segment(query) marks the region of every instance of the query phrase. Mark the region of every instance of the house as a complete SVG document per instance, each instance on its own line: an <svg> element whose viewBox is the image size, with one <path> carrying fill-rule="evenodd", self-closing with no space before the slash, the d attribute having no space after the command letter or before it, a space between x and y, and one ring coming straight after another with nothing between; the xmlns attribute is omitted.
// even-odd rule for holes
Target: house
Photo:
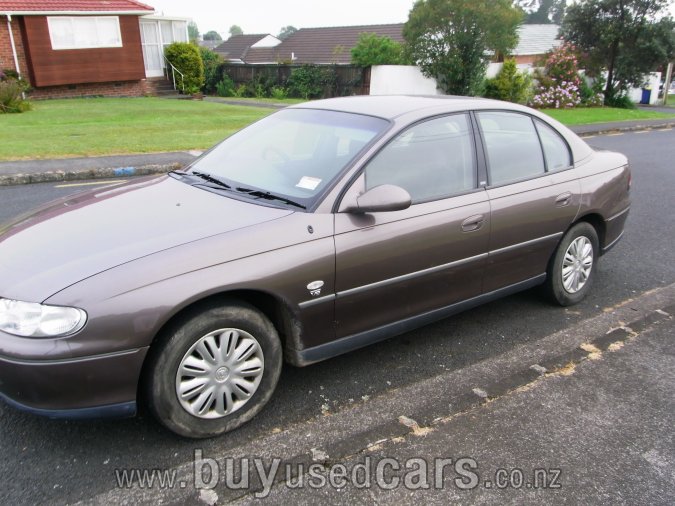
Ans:
<svg viewBox="0 0 675 506"><path fill-rule="evenodd" d="M226 60L232 63L242 63L246 62L247 54L250 50L273 48L281 44L281 40L269 34L242 34L240 35L234 35L217 46L214 51L222 56Z"/></svg>
<svg viewBox="0 0 675 506"><path fill-rule="evenodd" d="M166 44L179 40L187 42L187 20L153 17L154 8L134 0L0 0L0 69L13 69L30 82L33 89L31 98L52 98L99 95L108 96L141 96L153 90L151 78L163 79L164 69L163 49Z"/></svg>
<svg viewBox="0 0 675 506"><path fill-rule="evenodd" d="M512 55L515 59L517 64L522 65L533 65L540 58L547 53L561 44L562 40L559 36L560 26L553 24L523 24L518 29L519 43L512 53Z"/></svg>
<svg viewBox="0 0 675 506"><path fill-rule="evenodd" d="M374 33L380 36L387 36L398 42L403 42L402 30L404 25L400 24L372 25L334 27L306 28L300 29L275 46L267 47L250 47L244 54L244 63L290 63L303 64L307 63L320 64L351 64L351 49L357 45L361 33Z"/></svg>

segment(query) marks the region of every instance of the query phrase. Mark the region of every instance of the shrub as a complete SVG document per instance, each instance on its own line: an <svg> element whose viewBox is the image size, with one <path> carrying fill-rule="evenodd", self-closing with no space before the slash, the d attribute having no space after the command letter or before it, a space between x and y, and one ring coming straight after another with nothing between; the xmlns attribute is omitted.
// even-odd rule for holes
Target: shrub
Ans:
<svg viewBox="0 0 675 506"><path fill-rule="evenodd" d="M604 105L604 95L603 91L604 85L604 79L600 78L595 79L592 85L589 85L588 79L585 77L580 78L580 91L581 105L585 107L600 107Z"/></svg>
<svg viewBox="0 0 675 506"><path fill-rule="evenodd" d="M246 84L239 84L234 91L234 96L238 98L246 97L247 96L248 88Z"/></svg>
<svg viewBox="0 0 675 506"><path fill-rule="evenodd" d="M320 96L323 90L323 86L321 78L321 71L319 67L312 65L305 65L293 70L289 78L288 83L292 95L307 99Z"/></svg>
<svg viewBox="0 0 675 506"><path fill-rule="evenodd" d="M274 86L271 90L271 97L277 100L283 100L287 98L288 96L288 92L284 87L280 86Z"/></svg>
<svg viewBox="0 0 675 506"><path fill-rule="evenodd" d="M516 63L514 59L510 59L505 61L501 69L495 78L486 79L484 97L500 100L523 104L527 103L530 98L532 86L532 81L529 75L518 71Z"/></svg>
<svg viewBox="0 0 675 506"><path fill-rule="evenodd" d="M611 107L627 109L636 109L635 103L631 100L629 96L625 94L617 94L612 97L607 97L605 104L606 106Z"/></svg>
<svg viewBox="0 0 675 506"><path fill-rule="evenodd" d="M204 83L204 65L198 48L190 43L175 42L165 48L165 55L168 61L172 64L183 74L182 91L187 94L195 94L199 92Z"/></svg>
<svg viewBox="0 0 675 506"><path fill-rule="evenodd" d="M233 80L227 74L223 74L222 78L216 85L216 94L221 97L231 97L235 95L235 84Z"/></svg>
<svg viewBox="0 0 675 506"><path fill-rule="evenodd" d="M215 93L217 84L221 81L220 76L221 70L221 66L224 62L223 57L217 53L207 48L200 47L199 50L204 69L204 84L202 88L203 92L207 94Z"/></svg>
<svg viewBox="0 0 675 506"><path fill-rule="evenodd" d="M291 95L302 98L306 100L312 98L319 98L325 95L327 96L331 94L337 82L337 74L334 68L307 64L293 70L288 81L288 85Z"/></svg>
<svg viewBox="0 0 675 506"><path fill-rule="evenodd" d="M566 43L549 53L545 61L544 71L535 71L535 78L538 83L531 105L538 108L569 108L577 106L581 103L580 87L581 81L578 72L578 63L574 46Z"/></svg>
<svg viewBox="0 0 675 506"><path fill-rule="evenodd" d="M20 78L16 72L10 71L0 71L0 113L20 113L31 109L31 103L24 99L24 94L29 88L27 82Z"/></svg>

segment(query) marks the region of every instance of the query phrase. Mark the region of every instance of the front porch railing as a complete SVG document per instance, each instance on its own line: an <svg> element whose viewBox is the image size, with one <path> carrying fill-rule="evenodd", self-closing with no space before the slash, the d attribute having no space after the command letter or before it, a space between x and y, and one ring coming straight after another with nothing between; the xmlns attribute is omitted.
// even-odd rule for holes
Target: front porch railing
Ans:
<svg viewBox="0 0 675 506"><path fill-rule="evenodd" d="M184 81L184 77L183 73L178 70L164 55L164 60L166 64L165 69L165 74L168 80L169 76L169 72L170 72L174 90L179 90L184 93L185 91Z"/></svg>

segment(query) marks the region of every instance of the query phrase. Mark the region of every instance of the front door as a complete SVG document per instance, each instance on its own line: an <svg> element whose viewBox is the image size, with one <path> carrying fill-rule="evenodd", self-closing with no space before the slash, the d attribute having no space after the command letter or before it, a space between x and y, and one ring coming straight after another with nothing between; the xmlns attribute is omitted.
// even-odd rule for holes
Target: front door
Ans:
<svg viewBox="0 0 675 506"><path fill-rule="evenodd" d="M373 158L355 184L357 193L384 184L392 184L404 188L412 196L412 204L407 210L366 214L337 213L335 225L336 269L336 333L338 338L351 336L477 296L481 294L483 271L488 251L490 210L486 190L478 188L474 142L468 114L456 114L423 122L404 131Z"/></svg>
<svg viewBox="0 0 675 506"><path fill-rule="evenodd" d="M145 64L146 77L159 77L164 75L163 56L163 49L159 33L159 27L157 21L140 21L142 47Z"/></svg>

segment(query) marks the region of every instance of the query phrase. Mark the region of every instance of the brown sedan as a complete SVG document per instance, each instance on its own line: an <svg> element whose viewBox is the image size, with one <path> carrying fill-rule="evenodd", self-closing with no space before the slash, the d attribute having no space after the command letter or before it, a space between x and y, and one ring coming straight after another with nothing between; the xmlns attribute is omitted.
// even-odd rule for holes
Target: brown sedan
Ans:
<svg viewBox="0 0 675 506"><path fill-rule="evenodd" d="M501 102L453 97L355 97L320 101L284 109L231 136L182 171L83 194L51 204L0 228L0 395L13 406L52 417L133 416L140 397L167 428L187 437L210 437L236 428L259 412L274 392L283 360L300 367L345 353L494 299L543 283L555 302L566 306L580 301L589 291L599 257L620 240L629 209L630 170L624 155L594 150L561 124L534 110Z"/></svg>

